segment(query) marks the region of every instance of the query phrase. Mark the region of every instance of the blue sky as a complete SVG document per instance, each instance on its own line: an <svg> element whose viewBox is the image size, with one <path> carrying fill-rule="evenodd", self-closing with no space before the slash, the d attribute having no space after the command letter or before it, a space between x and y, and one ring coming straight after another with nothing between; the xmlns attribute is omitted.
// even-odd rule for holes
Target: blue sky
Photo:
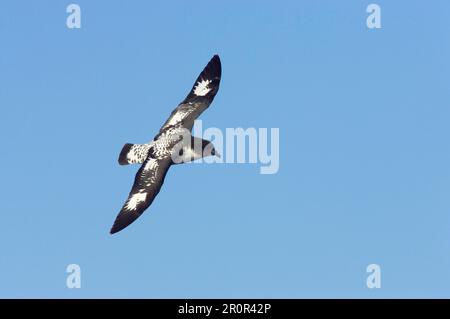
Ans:
<svg viewBox="0 0 450 319"><path fill-rule="evenodd" d="M385 297L450 297L450 150L449 145L450 3L446 1L376 1L381 7L382 29L370 30L366 27L366 8L371 1L151 1L75 1L81 8L82 29L66 28L66 8L71 1L41 1L1 1L0 6L0 115L1 167L0 297L107 297L170 298L259 297L279 298L338 297L378 298ZM112 237L108 232L128 193L138 166L120 167L116 161L124 142L142 143L151 139L176 105L184 98L199 73L215 52L221 55L223 71L221 87L212 106L202 115L203 127L280 128L280 171L273 175L259 175L259 164L184 165L171 168L161 192L149 210L130 227ZM82 289L66 288L66 265L79 264L82 271ZM366 266L373 263L381 265L381 289L366 288Z"/></svg>

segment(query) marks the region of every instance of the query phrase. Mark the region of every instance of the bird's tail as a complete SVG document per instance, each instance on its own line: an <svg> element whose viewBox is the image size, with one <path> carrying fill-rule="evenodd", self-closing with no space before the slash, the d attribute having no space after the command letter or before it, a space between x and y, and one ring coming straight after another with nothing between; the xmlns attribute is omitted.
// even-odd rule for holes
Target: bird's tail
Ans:
<svg viewBox="0 0 450 319"><path fill-rule="evenodd" d="M125 165L137 163L143 163L147 157L150 146L149 144L136 144L126 143L123 147L121 151L119 156L118 161L120 165Z"/></svg>

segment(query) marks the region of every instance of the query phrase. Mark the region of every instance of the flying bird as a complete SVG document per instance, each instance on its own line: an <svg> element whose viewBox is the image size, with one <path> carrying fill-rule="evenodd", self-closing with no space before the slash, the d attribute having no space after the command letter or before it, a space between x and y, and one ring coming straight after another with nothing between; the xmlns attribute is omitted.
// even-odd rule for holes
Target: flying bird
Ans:
<svg viewBox="0 0 450 319"><path fill-rule="evenodd" d="M118 159L119 165L142 164L135 177L134 183L126 201L116 218L110 231L111 235L120 231L135 221L151 204L161 189L167 172L172 165L188 162L208 156L220 156L210 141L191 136L191 131L195 120L212 102L218 91L221 78L221 62L218 55L215 54L197 78L191 90L185 99L174 109L153 140L145 144L134 144L128 143L123 146Z"/></svg>

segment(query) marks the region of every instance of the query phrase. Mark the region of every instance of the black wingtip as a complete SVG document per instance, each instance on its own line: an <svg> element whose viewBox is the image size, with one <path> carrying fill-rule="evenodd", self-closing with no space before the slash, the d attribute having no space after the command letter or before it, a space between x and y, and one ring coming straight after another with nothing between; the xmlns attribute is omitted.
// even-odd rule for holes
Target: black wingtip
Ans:
<svg viewBox="0 0 450 319"><path fill-rule="evenodd" d="M220 57L216 53L211 59L197 78L194 85L191 90L189 94L186 98L184 102L192 99L199 98L204 98L212 100L218 91L220 83L222 70ZM196 92L196 86L205 81L208 81L208 87L210 89L205 92Z"/></svg>
<svg viewBox="0 0 450 319"><path fill-rule="evenodd" d="M221 63L220 58L218 54L215 54L210 61L210 62L213 61L216 63L220 63L219 64Z"/></svg>
<svg viewBox="0 0 450 319"><path fill-rule="evenodd" d="M111 229L110 230L110 234L113 234L119 232L127 227L135 221L141 214L125 210L124 211L124 207L117 216ZM144 210L147 208L146 206Z"/></svg>
<svg viewBox="0 0 450 319"><path fill-rule="evenodd" d="M204 69L201 75L204 79L216 80L220 80L221 74L221 62L220 58L218 54L215 54L208 63L206 67Z"/></svg>
<svg viewBox="0 0 450 319"><path fill-rule="evenodd" d="M128 226L129 224L125 222L123 222L123 216L122 211L121 211L114 222L113 226L111 227L110 232L111 235L116 233L122 230Z"/></svg>
<svg viewBox="0 0 450 319"><path fill-rule="evenodd" d="M118 223L117 222L117 218L110 230L110 233L111 235L116 233L125 228L126 227L120 227Z"/></svg>
<svg viewBox="0 0 450 319"><path fill-rule="evenodd" d="M111 229L110 230L110 234L112 235L118 232L119 232L128 226L130 224L122 223L121 223L116 220Z"/></svg>
<svg viewBox="0 0 450 319"><path fill-rule="evenodd" d="M219 55L215 54L204 68L202 72L200 74L197 79L197 81L204 80L216 81L220 81L222 69L221 66L221 61Z"/></svg>

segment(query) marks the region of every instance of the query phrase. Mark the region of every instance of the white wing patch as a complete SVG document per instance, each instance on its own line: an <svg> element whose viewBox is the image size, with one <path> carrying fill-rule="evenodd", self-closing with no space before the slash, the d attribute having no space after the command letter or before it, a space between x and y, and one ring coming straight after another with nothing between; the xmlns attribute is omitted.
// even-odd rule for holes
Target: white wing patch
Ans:
<svg viewBox="0 0 450 319"><path fill-rule="evenodd" d="M209 88L209 84L213 81L207 80L202 80L201 82L197 82L197 84L195 88L193 93L197 96L205 96L210 90L211 92L211 88Z"/></svg>
<svg viewBox="0 0 450 319"><path fill-rule="evenodd" d="M144 168L145 171L153 171L153 173L149 178L146 183L146 186L149 187L156 182L157 177L157 169L159 165L157 160L153 159L150 159L146 164Z"/></svg>
<svg viewBox="0 0 450 319"><path fill-rule="evenodd" d="M135 193L137 194L133 194L131 198L128 201L126 205L126 209L129 210L136 210L138 204L145 201L146 197L147 197L147 193Z"/></svg>
<svg viewBox="0 0 450 319"><path fill-rule="evenodd" d="M134 144L131 148L127 154L127 159L128 163L132 164L133 163L143 163L145 160L147 156L148 151L151 146L150 144Z"/></svg>
<svg viewBox="0 0 450 319"><path fill-rule="evenodd" d="M196 109L192 108L184 108L179 110L169 119L169 121L164 125L167 126L174 125L179 123L183 120L191 113Z"/></svg>
<svg viewBox="0 0 450 319"><path fill-rule="evenodd" d="M185 113L183 112L177 112L170 120L167 124L168 125L173 125L178 123L182 121L184 117Z"/></svg>

